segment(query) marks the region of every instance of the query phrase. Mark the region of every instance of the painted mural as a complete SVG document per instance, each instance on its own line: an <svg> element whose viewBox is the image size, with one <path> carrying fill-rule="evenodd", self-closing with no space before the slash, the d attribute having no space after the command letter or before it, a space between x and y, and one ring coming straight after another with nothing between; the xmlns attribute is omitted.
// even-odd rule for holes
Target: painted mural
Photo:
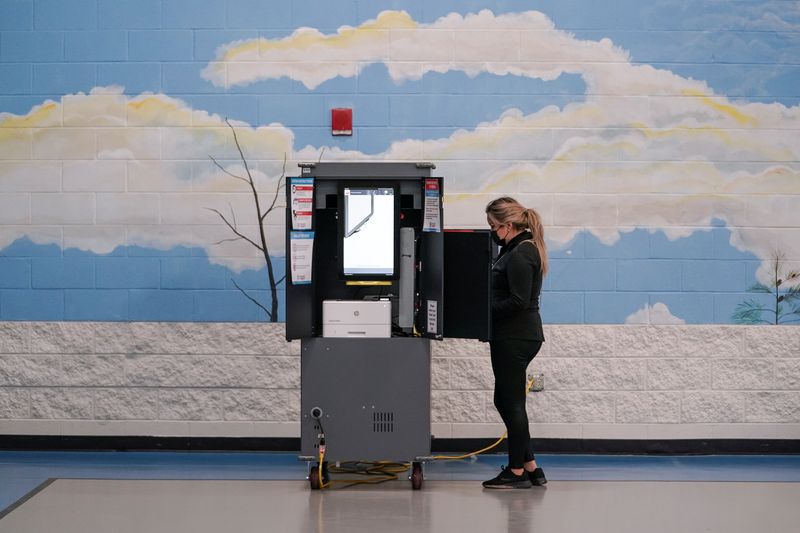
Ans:
<svg viewBox="0 0 800 533"><path fill-rule="evenodd" d="M235 178L246 173L227 121L234 127L258 192L269 204L284 172L291 175L300 161L333 160L433 161L445 181L445 226L484 228L483 206L495 196L510 194L538 210L545 219L552 266L543 292L543 319L549 323L800 323L800 201L800 8L796 2L622 1L609 6L593 1L384 1L366 2L218 0L6 0L0 4L0 320L264 321L272 318L242 292L265 304L271 298L263 254L248 241L259 234L250 186ZM282 209L264 217L267 246L278 281L285 270ZM330 136L330 108L354 108L354 135L346 138ZM244 238L235 239L218 214L228 215Z"/></svg>

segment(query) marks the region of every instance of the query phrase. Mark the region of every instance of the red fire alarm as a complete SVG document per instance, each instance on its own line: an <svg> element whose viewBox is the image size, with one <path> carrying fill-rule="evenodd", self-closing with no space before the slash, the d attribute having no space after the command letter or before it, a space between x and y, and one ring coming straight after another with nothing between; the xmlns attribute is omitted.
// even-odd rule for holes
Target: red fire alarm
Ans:
<svg viewBox="0 0 800 533"><path fill-rule="evenodd" d="M331 112L332 120L332 134L335 136L340 135L347 136L352 135L352 108L333 108Z"/></svg>

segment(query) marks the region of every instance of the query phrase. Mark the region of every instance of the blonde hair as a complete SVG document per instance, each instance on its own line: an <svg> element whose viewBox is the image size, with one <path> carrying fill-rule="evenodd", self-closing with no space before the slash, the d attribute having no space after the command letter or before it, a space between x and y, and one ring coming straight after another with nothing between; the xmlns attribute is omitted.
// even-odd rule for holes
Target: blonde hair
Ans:
<svg viewBox="0 0 800 533"><path fill-rule="evenodd" d="M493 220L501 224L511 223L518 230L529 230L533 236L525 242L531 242L538 250L541 261L541 269L542 275L546 275L548 268L548 261L543 226L540 215L532 208L527 208L511 197L500 197L489 203L486 208L487 215Z"/></svg>

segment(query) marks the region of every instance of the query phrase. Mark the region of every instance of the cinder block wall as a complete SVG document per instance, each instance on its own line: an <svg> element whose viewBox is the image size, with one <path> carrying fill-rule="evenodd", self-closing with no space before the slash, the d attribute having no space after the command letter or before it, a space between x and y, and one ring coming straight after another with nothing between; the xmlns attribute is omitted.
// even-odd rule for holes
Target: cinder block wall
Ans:
<svg viewBox="0 0 800 533"><path fill-rule="evenodd" d="M300 397L300 343L283 341L283 324L36 322L0 322L0 434L299 437ZM800 329L765 326L610 326L562 325L546 327L547 342L529 372L545 374L545 391L530 394L528 406L534 437L558 438L654 439L713 438L798 438L800 434ZM492 377L487 344L473 341L448 340L433 343L432 380L432 433L439 438L493 437L501 434L504 428L492 405Z"/></svg>

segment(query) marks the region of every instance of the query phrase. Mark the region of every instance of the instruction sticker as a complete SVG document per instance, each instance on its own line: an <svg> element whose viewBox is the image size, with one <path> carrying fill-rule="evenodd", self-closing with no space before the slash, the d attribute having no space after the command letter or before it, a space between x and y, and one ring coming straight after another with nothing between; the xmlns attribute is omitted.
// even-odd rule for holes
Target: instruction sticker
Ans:
<svg viewBox="0 0 800 533"><path fill-rule="evenodd" d="M425 196L424 203L424 209L423 232L441 232L440 194L439 183L438 179L424 179Z"/></svg>
<svg viewBox="0 0 800 533"><path fill-rule="evenodd" d="M437 333L438 327L438 302L434 300L427 300L427 332L433 334Z"/></svg>
<svg viewBox="0 0 800 533"><path fill-rule="evenodd" d="M314 231L290 231L290 264L292 285L310 284L312 280L312 265L314 234Z"/></svg>
<svg viewBox="0 0 800 533"><path fill-rule="evenodd" d="M314 178L291 178L290 183L291 191L290 195L292 220L292 230L309 230L312 228L313 206Z"/></svg>

